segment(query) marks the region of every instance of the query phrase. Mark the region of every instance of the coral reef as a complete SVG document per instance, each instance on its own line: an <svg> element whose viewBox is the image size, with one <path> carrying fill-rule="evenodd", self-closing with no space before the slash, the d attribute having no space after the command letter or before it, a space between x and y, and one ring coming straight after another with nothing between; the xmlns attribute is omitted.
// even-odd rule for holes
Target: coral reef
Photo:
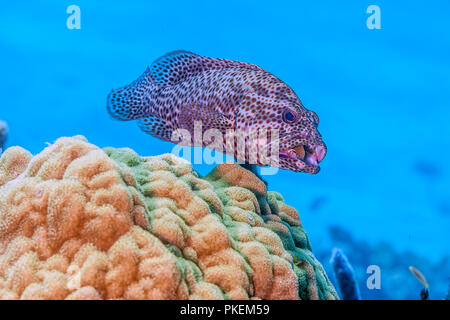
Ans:
<svg viewBox="0 0 450 320"><path fill-rule="evenodd" d="M351 232L339 226L335 225L329 228L329 239L323 239L326 243L320 243L315 244L315 254L320 261L325 261L330 255L330 246L332 245L341 248L351 260L352 266L354 270L356 280L360 285L359 287L362 299L367 300L416 300L420 298L419 293L424 286L412 276L409 270L410 265L419 266L422 273L427 274L427 280L430 288L429 295L429 299L434 300L442 300L446 295L448 288L448 284L450 265L450 256L447 255L436 261L431 260L425 256L421 256L411 252L400 252L389 243L373 243L355 238ZM372 289L367 288L366 283L368 276L367 267L371 265L376 265L380 267L382 273L381 282L381 289ZM338 286L337 281L333 274L333 266L329 263L324 263L324 267L330 277L330 280Z"/></svg>
<svg viewBox="0 0 450 320"><path fill-rule="evenodd" d="M0 153L1 153L4 147L5 142L7 138L8 132L8 127L5 121L0 120Z"/></svg>
<svg viewBox="0 0 450 320"><path fill-rule="evenodd" d="M0 159L0 299L334 299L338 298L322 267L311 252L311 247L296 210L285 204L280 194L266 191L266 185L250 172L235 164L218 165L206 178L199 177L188 162L169 154L152 157L140 157L131 149L100 148L88 143L81 135L73 138L61 138L34 157L21 147L8 148Z"/></svg>
<svg viewBox="0 0 450 320"><path fill-rule="evenodd" d="M333 267L334 272L338 285L341 296L343 300L361 300L359 288L354 275L354 271L345 254L339 248L334 248L330 262Z"/></svg>

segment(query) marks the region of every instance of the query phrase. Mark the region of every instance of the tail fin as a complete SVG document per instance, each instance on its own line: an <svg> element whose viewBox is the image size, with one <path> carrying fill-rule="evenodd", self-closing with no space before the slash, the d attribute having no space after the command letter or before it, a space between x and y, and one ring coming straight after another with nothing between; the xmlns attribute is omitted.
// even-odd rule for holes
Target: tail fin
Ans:
<svg viewBox="0 0 450 320"><path fill-rule="evenodd" d="M148 102L145 98L154 87L157 86L153 81L148 68L138 79L137 79L127 86L117 89L112 90L107 97L107 109L110 115L115 118L122 121L133 120L141 118L150 112Z"/></svg>

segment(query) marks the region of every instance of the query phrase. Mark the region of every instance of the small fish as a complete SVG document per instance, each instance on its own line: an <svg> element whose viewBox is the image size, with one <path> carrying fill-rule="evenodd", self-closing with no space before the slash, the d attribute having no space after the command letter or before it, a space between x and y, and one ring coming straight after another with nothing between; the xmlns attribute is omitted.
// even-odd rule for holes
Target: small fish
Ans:
<svg viewBox="0 0 450 320"><path fill-rule="evenodd" d="M326 147L317 129L319 122L318 116L303 106L300 100L291 88L272 74L255 65L236 61L203 57L187 51L173 51L161 57L151 64L141 76L129 85L112 91L107 97L107 111L118 120L138 120L139 127L145 132L160 139L184 145L195 146L204 146L229 155L247 163L252 162L249 154L257 148L252 134L237 141L225 141L221 144L212 146L207 139L198 143L194 137L195 123L201 122L202 135L208 129L217 128L226 140L228 129L243 132L255 132L259 130L278 130L278 138L260 148L267 152L268 146L276 140L279 144L279 161L274 166L298 172L317 173L320 169L319 164L326 155ZM190 141L173 140L173 134L176 129L186 129L192 136ZM226 148L227 143L235 144L231 155ZM257 158L255 165L268 165ZM245 147L245 153L238 153L238 147Z"/></svg>
<svg viewBox="0 0 450 320"><path fill-rule="evenodd" d="M416 279L427 289L428 289L429 285L426 279L422 273L419 270L412 266L409 266L409 269Z"/></svg>
<svg viewBox="0 0 450 320"><path fill-rule="evenodd" d="M315 212L315 211L319 211L329 200L327 196L323 195L319 195L312 200L310 205L310 209Z"/></svg>
<svg viewBox="0 0 450 320"><path fill-rule="evenodd" d="M304 260L300 259L295 256L293 256L293 261L295 266L300 267L304 262Z"/></svg>

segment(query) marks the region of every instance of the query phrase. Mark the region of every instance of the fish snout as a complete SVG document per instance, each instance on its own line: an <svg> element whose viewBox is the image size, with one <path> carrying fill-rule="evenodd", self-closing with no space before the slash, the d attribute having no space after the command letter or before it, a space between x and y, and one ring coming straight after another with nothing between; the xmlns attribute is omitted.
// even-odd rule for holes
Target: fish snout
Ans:
<svg viewBox="0 0 450 320"><path fill-rule="evenodd" d="M309 165L311 165L315 167L318 167L320 162L323 160L326 154L326 149L325 145L316 145L312 146L307 146L306 149L306 153L305 162Z"/></svg>
<svg viewBox="0 0 450 320"><path fill-rule="evenodd" d="M310 111L308 111L309 115L309 119L317 129L318 126L319 124L319 118L317 114L313 111L308 110Z"/></svg>

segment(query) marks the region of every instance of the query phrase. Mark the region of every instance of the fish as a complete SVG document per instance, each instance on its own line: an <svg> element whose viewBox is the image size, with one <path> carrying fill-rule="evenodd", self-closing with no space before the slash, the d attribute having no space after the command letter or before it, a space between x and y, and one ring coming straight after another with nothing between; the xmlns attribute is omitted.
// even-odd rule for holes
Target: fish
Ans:
<svg viewBox="0 0 450 320"><path fill-rule="evenodd" d="M295 256L293 256L293 262L295 266L300 267L304 262L304 260L300 259Z"/></svg>
<svg viewBox="0 0 450 320"><path fill-rule="evenodd" d="M413 275L424 287L424 288L428 289L429 287L429 285L426 279L422 273L416 268L412 266L409 266L409 269L410 271Z"/></svg>
<svg viewBox="0 0 450 320"><path fill-rule="evenodd" d="M277 156L277 161L269 162L271 166L296 172L318 173L320 169L319 163L324 159L327 149L318 130L319 118L316 113L304 107L299 98L289 86L272 74L256 65L238 61L205 57L183 50L177 50L166 54L154 61L141 76L128 85L112 90L107 97L107 111L113 118L123 121L137 120L138 126L146 133L160 139L181 145L206 147L227 154L244 163L253 163L260 166L268 165L262 157L252 158L252 152L259 154L264 152L269 156ZM212 143L213 138L205 139L205 133L210 129L216 129L223 137L222 143ZM182 139L176 134L182 129L191 134L190 138ZM259 141L256 132L267 132L267 140ZM200 131L204 139L196 139L196 129ZM278 145L277 154L271 148Z"/></svg>

